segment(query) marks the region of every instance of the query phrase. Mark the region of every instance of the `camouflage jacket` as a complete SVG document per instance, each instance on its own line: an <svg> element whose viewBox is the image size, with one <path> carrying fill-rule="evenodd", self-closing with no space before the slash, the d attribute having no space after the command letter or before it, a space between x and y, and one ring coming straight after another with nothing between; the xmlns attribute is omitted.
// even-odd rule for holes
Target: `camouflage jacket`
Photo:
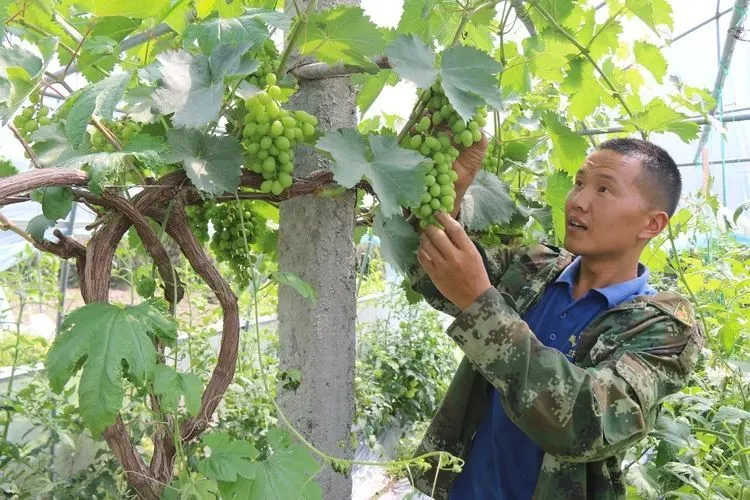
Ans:
<svg viewBox="0 0 750 500"><path fill-rule="evenodd" d="M572 254L543 244L525 248L479 248L493 287L483 294L463 313L439 293L420 267L411 271L411 285L435 308L456 317L447 332L466 354L416 454L442 450L464 459L489 403L490 383L501 391L503 406L509 417L545 451L534 499L624 499L625 488L620 467L625 450L648 434L656 419L661 398L682 389L699 356L704 339L688 300L672 293L660 292L653 296L639 297L602 313L582 331L576 346L573 363L562 353L540 343L521 317L539 300L546 287L574 260ZM414 487L438 500L446 499L457 474L444 468L436 475L435 459L431 469L413 474Z"/></svg>

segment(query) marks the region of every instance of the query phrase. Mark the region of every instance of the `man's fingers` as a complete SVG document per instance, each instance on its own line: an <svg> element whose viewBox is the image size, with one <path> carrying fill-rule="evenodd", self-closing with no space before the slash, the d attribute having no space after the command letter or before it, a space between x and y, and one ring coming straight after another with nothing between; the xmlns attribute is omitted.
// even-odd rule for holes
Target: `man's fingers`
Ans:
<svg viewBox="0 0 750 500"><path fill-rule="evenodd" d="M421 246L417 249L417 259L421 266L428 272L434 268L435 264L432 260L427 254Z"/></svg>
<svg viewBox="0 0 750 500"><path fill-rule="evenodd" d="M424 233L420 244L420 249L430 260L432 262L436 264L441 263L445 260L445 257L442 253Z"/></svg>
<svg viewBox="0 0 750 500"><path fill-rule="evenodd" d="M444 260L454 260L456 252L456 246L449 238L444 231L435 226L429 225L423 233L423 237L429 240L440 253Z"/></svg>
<svg viewBox="0 0 750 500"><path fill-rule="evenodd" d="M444 227L444 232L455 246L461 249L473 248L474 246L466 233L460 223L459 223L452 217L445 213L441 212L435 217Z"/></svg>

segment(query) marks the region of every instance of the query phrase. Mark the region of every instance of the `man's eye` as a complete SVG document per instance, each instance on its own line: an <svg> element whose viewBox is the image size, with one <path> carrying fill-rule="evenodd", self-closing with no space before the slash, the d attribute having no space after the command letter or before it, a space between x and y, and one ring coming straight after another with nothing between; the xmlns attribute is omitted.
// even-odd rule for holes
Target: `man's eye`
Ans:
<svg viewBox="0 0 750 500"><path fill-rule="evenodd" d="M605 193L610 191L606 186L602 186L599 188L599 192Z"/></svg>

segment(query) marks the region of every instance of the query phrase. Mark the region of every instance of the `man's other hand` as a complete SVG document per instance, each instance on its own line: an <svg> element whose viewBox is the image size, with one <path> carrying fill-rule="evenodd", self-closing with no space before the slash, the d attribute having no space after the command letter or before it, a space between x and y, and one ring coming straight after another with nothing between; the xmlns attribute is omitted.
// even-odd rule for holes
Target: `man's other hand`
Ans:
<svg viewBox="0 0 750 500"><path fill-rule="evenodd" d="M431 225L422 231L420 244L417 254L418 261L442 295L463 311L471 305L475 300L492 286L478 250L458 222L444 212L437 215L438 222L443 225L444 229Z"/></svg>

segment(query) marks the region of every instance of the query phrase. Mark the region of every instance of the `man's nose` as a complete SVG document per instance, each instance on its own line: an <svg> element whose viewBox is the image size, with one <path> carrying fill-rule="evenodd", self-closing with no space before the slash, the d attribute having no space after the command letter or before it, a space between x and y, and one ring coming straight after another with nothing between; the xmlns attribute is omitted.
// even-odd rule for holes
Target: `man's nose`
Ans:
<svg viewBox="0 0 750 500"><path fill-rule="evenodd" d="M569 200L570 207L584 212L588 211L589 206L591 197L587 189L574 189L569 196Z"/></svg>

